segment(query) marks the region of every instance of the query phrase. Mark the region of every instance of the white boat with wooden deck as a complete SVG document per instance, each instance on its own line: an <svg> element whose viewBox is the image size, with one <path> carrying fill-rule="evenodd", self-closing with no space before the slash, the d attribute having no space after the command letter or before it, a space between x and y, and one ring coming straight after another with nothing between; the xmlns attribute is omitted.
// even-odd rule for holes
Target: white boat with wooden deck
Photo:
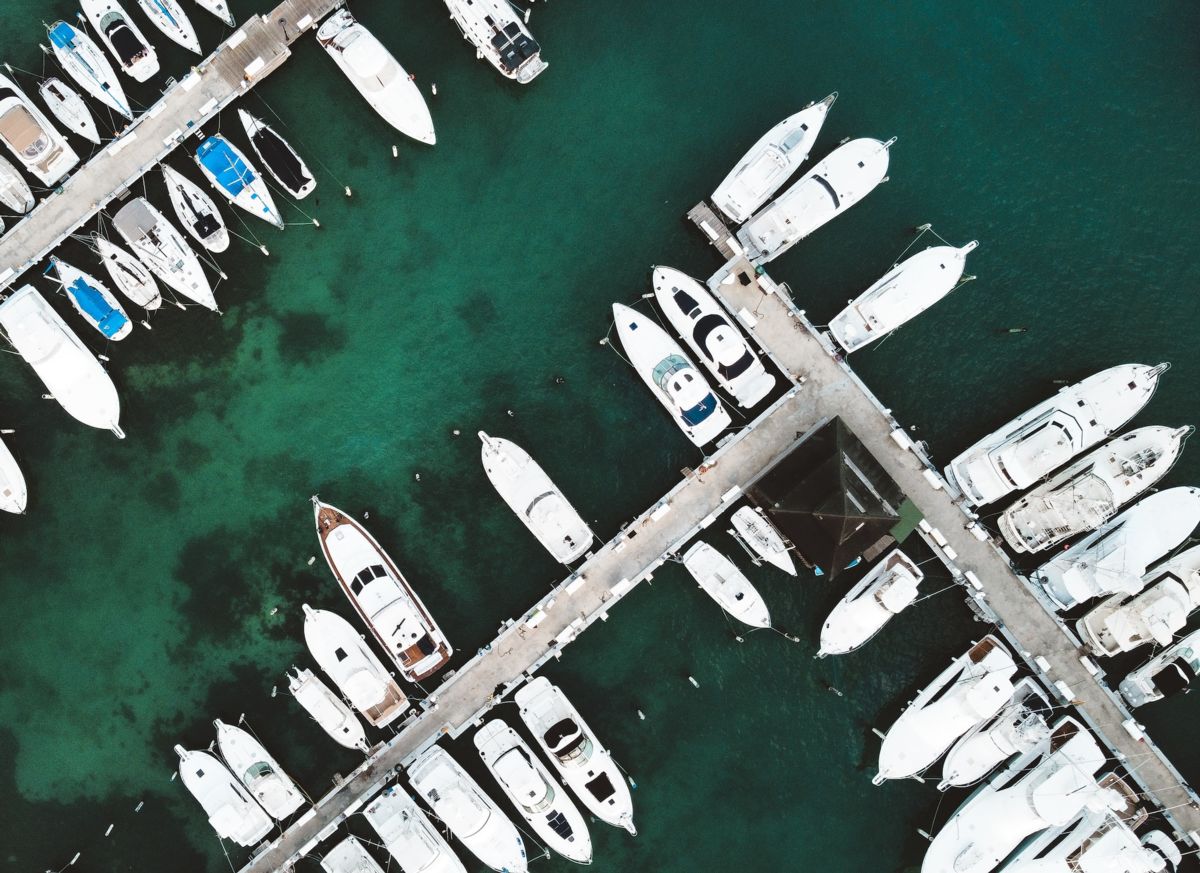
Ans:
<svg viewBox="0 0 1200 873"><path fill-rule="evenodd" d="M743 506L734 512L731 517L732 529L727 532L746 546L760 559L794 577L797 573L790 547L776 528L757 507Z"/></svg>
<svg viewBox="0 0 1200 873"><path fill-rule="evenodd" d="M241 151L224 137L218 134L209 137L195 150L194 158L200 170L213 187L231 203L250 214L279 228L283 228L284 222L265 181Z"/></svg>
<svg viewBox="0 0 1200 873"><path fill-rule="evenodd" d="M365 732L359 720L342 699L308 669L297 669L295 674L288 673L289 690L297 701L329 736L345 748L358 749L364 752L368 750Z"/></svg>
<svg viewBox="0 0 1200 873"><path fill-rule="evenodd" d="M93 354L32 286L24 285L0 303L0 329L14 348L33 368L49 392L70 415L87 425L112 431L118 438L125 438L119 425L120 405L116 389L110 377Z"/></svg>
<svg viewBox="0 0 1200 873"><path fill-rule="evenodd" d="M91 238L97 255L117 289L130 301L148 310L156 310L161 306L162 300L154 276L142 262L126 250L98 234L93 234Z"/></svg>
<svg viewBox="0 0 1200 873"><path fill-rule="evenodd" d="M13 165L6 158L0 157L0 204L18 215L22 215L30 211L35 204L35 200L28 184Z"/></svg>
<svg viewBox="0 0 1200 873"><path fill-rule="evenodd" d="M452 18L466 40L474 44L479 58L485 59L506 78L526 85L547 68L548 64L540 56L541 47L532 36L520 14L507 0L445 0Z"/></svg>
<svg viewBox="0 0 1200 873"><path fill-rule="evenodd" d="M156 50L118 0L80 0L80 5L89 22L122 71L138 82L145 82L160 71Z"/></svg>
<svg viewBox="0 0 1200 873"><path fill-rule="evenodd" d="M316 609L304 604L305 621L304 632L306 643L313 657L350 703L375 727L383 727L399 719L408 710L408 700L398 685L363 639L345 619L335 613Z"/></svg>
<svg viewBox="0 0 1200 873"><path fill-rule="evenodd" d="M1120 693L1131 708L1191 690L1191 684L1200 673L1200 630L1196 630L1170 645L1126 676L1119 686Z"/></svg>
<svg viewBox="0 0 1200 873"><path fill-rule="evenodd" d="M8 446L0 438L0 511L16 514L24 514L27 504L27 487L25 478L19 465Z"/></svg>
<svg viewBox="0 0 1200 873"><path fill-rule="evenodd" d="M213 721L216 729L218 749L229 769L242 783L250 795L274 818L281 821L293 814L305 804L305 799L293 781L277 762L254 736L245 730L217 719Z"/></svg>
<svg viewBox="0 0 1200 873"><path fill-rule="evenodd" d="M556 560L568 564L582 557L589 549L594 537L592 531L541 467L520 447L506 439L491 437L480 430L478 434L482 442L481 457L486 474L500 495L522 522Z"/></svg>
<svg viewBox="0 0 1200 873"><path fill-rule="evenodd" d="M1012 757L1032 751L1043 745L1048 749L1050 733L1048 718L1052 708L1045 693L1033 679L1027 677L1017 682L1011 701L992 718L979 724L959 738L946 754L942 770L943 776L937 787L943 791L953 787L966 787L978 783L996 768Z"/></svg>
<svg viewBox="0 0 1200 873"><path fill-rule="evenodd" d="M102 51L86 33L61 20L49 26L48 36L54 55L66 73L91 96L128 119L132 120L133 114L126 96L115 72Z"/></svg>
<svg viewBox="0 0 1200 873"><path fill-rule="evenodd" d="M435 815L462 844L487 866L500 873L528 873L528 864L524 843L518 830L481 788L446 751L435 745L406 767L410 782L417 795L426 802Z"/></svg>
<svg viewBox="0 0 1200 873"><path fill-rule="evenodd" d="M858 202L885 180L889 163L890 147L896 139L883 142L868 137L851 141L839 147L766 207L748 220L736 235L749 260L757 267L781 255L802 239Z"/></svg>
<svg viewBox="0 0 1200 873"><path fill-rule="evenodd" d="M53 125L12 80L0 73L0 139L19 161L21 165L44 185L53 186L78 164L78 156Z"/></svg>
<svg viewBox="0 0 1200 873"><path fill-rule="evenodd" d="M388 123L400 132L422 143L433 145L436 141L433 121L423 95L413 79L376 37L354 18L347 9L339 9L323 22L317 32L317 40L372 108Z"/></svg>
<svg viewBox="0 0 1200 873"><path fill-rule="evenodd" d="M207 250L217 254L227 250L230 242L228 231L215 202L196 184L165 163L160 165L169 198L176 216L187 233Z"/></svg>
<svg viewBox="0 0 1200 873"><path fill-rule="evenodd" d="M822 627L818 657L851 652L868 642L896 615L915 601L924 575L915 562L897 548L892 550L861 579L834 608Z"/></svg>
<svg viewBox="0 0 1200 873"><path fill-rule="evenodd" d="M78 93L56 77L51 77L42 81L39 86L39 94L53 116L62 124L64 129L98 145L101 139L95 120L82 98Z"/></svg>
<svg viewBox="0 0 1200 873"><path fill-rule="evenodd" d="M236 22L225 0L194 0L199 6L232 27L236 27Z"/></svg>
<svg viewBox="0 0 1200 873"><path fill-rule="evenodd" d="M616 762L563 692L544 677L535 677L524 684L514 695L522 720L563 781L593 815L602 821L636 835L633 819L633 807L630 789Z"/></svg>
<svg viewBox="0 0 1200 873"><path fill-rule="evenodd" d="M75 310L105 338L114 341L122 340L132 332L133 323L110 290L98 279L51 255L51 268L55 270L64 293Z"/></svg>
<svg viewBox="0 0 1200 873"><path fill-rule="evenodd" d="M452 651L447 638L395 563L366 529L340 510L313 497L312 501L317 532L323 553L332 572L361 619L409 681L418 682L436 673L451 659Z"/></svg>
<svg viewBox="0 0 1200 873"><path fill-rule="evenodd" d="M248 794L244 788L215 756L205 751L189 751L176 744L175 751L180 759L179 772L183 784L205 810L210 824L221 839L228 839L244 847L254 846L271 832L272 824L271 819Z"/></svg>
<svg viewBox="0 0 1200 873"><path fill-rule="evenodd" d="M386 873L383 869L357 838L352 834L347 836L323 855L320 860L320 866L325 873Z"/></svg>
<svg viewBox="0 0 1200 873"><path fill-rule="evenodd" d="M210 284L196 255L176 228L153 206L144 197L136 197L128 202L113 218L113 224L118 233L131 248L144 265L168 286L187 298L213 311L218 309Z"/></svg>
<svg viewBox="0 0 1200 873"><path fill-rule="evenodd" d="M965 270L967 254L977 247L978 241L972 241L961 247L945 245L930 247L893 266L889 272L846 306L829 324L830 333L839 345L849 354L891 333L941 300L958 286Z"/></svg>
<svg viewBox="0 0 1200 873"><path fill-rule="evenodd" d="M838 96L835 91L820 102L812 103L775 125L757 141L714 191L711 202L733 222L739 224L751 217L799 168L807 159L831 108Z"/></svg>
<svg viewBox="0 0 1200 873"><path fill-rule="evenodd" d="M291 145L272 128L260 119L239 108L239 118L255 153L267 171L295 199L304 199L316 188L316 181L310 169Z"/></svg>
<svg viewBox="0 0 1200 873"><path fill-rule="evenodd" d="M697 541L681 556L684 566L700 586L727 614L752 627L759 628L771 628L771 621L768 609L761 595L729 559L704 541Z"/></svg>
<svg viewBox="0 0 1200 873"><path fill-rule="evenodd" d="M466 873L466 869L414 800L397 784L392 784L381 793L364 808L363 814L403 873Z"/></svg>
<svg viewBox="0 0 1200 873"><path fill-rule="evenodd" d="M138 0L139 5L155 26L172 41L195 54L201 54L201 46L189 18L176 0Z"/></svg>

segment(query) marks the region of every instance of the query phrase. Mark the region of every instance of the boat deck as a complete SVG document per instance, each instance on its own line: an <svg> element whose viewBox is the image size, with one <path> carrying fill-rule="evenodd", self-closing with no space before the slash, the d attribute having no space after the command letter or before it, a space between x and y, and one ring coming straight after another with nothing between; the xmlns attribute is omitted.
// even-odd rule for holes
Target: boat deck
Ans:
<svg viewBox="0 0 1200 873"><path fill-rule="evenodd" d="M43 199L27 216L0 237L0 290L12 284L25 272L39 263L68 236L93 218L113 200L124 197L132 185L222 109L276 69L292 54L287 47L329 12L343 4L344 0L285 0L268 13L248 19L235 32L179 81L173 82L157 102L128 125L121 134Z"/></svg>

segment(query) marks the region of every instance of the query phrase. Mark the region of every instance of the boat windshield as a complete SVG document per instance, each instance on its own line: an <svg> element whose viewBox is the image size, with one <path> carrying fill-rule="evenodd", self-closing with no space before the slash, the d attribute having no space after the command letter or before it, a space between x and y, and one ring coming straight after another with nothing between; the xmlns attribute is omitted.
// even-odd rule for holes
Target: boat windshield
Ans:
<svg viewBox="0 0 1200 873"><path fill-rule="evenodd" d="M257 762L248 767L244 774L243 781L248 784L272 775L273 771L270 765L265 762Z"/></svg>
<svg viewBox="0 0 1200 873"><path fill-rule="evenodd" d="M683 411L682 414L684 421L691 425L695 425L699 424L711 416L716 409L717 405L717 401L713 394L709 391L700 402L691 408Z"/></svg>

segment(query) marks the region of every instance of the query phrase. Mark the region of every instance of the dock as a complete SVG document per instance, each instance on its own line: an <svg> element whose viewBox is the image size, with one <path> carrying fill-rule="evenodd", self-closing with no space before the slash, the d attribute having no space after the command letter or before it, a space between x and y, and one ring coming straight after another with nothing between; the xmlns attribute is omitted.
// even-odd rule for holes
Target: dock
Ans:
<svg viewBox="0 0 1200 873"><path fill-rule="evenodd" d="M120 134L38 203L32 211L0 238L0 290L13 284L24 273L38 264L69 236L101 212L114 199L125 199L133 185L220 111L282 65L292 53L288 47L334 9L342 5L345 0L285 0L268 13L248 20L177 82L173 80L160 99L130 123Z"/></svg>

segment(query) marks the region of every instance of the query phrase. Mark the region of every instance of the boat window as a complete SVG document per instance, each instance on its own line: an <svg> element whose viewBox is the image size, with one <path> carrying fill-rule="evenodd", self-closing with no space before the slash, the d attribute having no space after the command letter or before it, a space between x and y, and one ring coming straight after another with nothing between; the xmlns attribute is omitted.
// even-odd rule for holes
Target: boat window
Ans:
<svg viewBox="0 0 1200 873"><path fill-rule="evenodd" d="M348 656L344 649L339 647L334 651L335 656L339 662L346 660Z"/></svg>
<svg viewBox="0 0 1200 873"><path fill-rule="evenodd" d="M731 379L740 375L750 368L755 359L749 352L746 352L736 361L732 364L727 366L719 366L718 371L727 379Z"/></svg>
<svg viewBox="0 0 1200 873"><path fill-rule="evenodd" d="M690 316L699 309L698 305L692 297L682 290L676 290L673 296L675 302L682 312Z"/></svg>
<svg viewBox="0 0 1200 873"><path fill-rule="evenodd" d="M379 565L375 565L371 568L374 572L374 578L381 578L387 575L386 571L383 566Z"/></svg>
<svg viewBox="0 0 1200 873"><path fill-rule="evenodd" d="M798 130L794 131L782 141L780 148L785 154L804 141L808 126L803 123Z"/></svg>
<svg viewBox="0 0 1200 873"><path fill-rule="evenodd" d="M417 648L424 657L432 654L437 650L437 645L429 634L425 634L416 644Z"/></svg>
<svg viewBox="0 0 1200 873"><path fill-rule="evenodd" d="M249 767L246 772L244 777L244 781L249 782L254 781L261 777L270 776L273 772L272 768L265 762L257 762Z"/></svg>
<svg viewBox="0 0 1200 873"><path fill-rule="evenodd" d="M363 586L361 582L357 577L352 581L350 586L353 594L357 595L361 593Z"/></svg>
<svg viewBox="0 0 1200 873"><path fill-rule="evenodd" d="M604 801L615 793L615 788L606 773L602 773L598 776L585 784L589 791L599 800Z"/></svg>
<svg viewBox="0 0 1200 873"><path fill-rule="evenodd" d="M696 425L702 422L706 419L715 411L716 405L716 398L709 392L700 402L690 409L683 411L682 416L685 422L691 425Z"/></svg>
<svg viewBox="0 0 1200 873"><path fill-rule="evenodd" d="M547 815L547 821L552 830L561 837L565 839L571 838L573 832L569 823L561 812L557 810Z"/></svg>

